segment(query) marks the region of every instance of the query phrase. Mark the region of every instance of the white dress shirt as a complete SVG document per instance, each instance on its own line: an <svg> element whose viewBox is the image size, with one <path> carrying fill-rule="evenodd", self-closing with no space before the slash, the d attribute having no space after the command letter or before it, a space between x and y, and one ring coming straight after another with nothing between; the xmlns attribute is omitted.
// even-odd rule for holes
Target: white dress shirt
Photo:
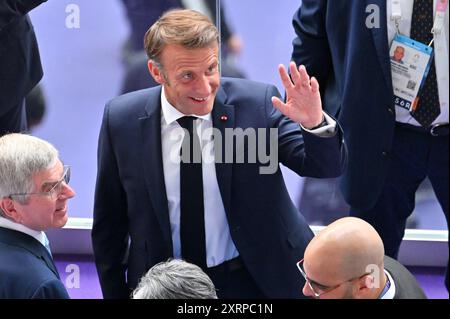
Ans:
<svg viewBox="0 0 450 319"><path fill-rule="evenodd" d="M436 73L441 111L440 115L436 118L432 124L449 122L449 70L448 61L449 57L448 53L449 47L449 8L447 7L445 18L444 26L441 32L435 35L434 46ZM405 36L410 36L411 24L414 0L399 0L401 7L401 14L402 18L399 22L399 33ZM388 40L390 45L396 33L395 21L392 17L392 0L387 0L387 20ZM411 115L408 110L400 107L396 107L396 121L411 124L417 126L421 126ZM434 13L436 9L436 0L433 3Z"/></svg>
<svg viewBox="0 0 450 319"><path fill-rule="evenodd" d="M392 277L390 273L385 269L384 268L384 272L387 276L390 283L390 287L389 288L386 292L380 299L394 299L394 298L396 291L396 287L395 282Z"/></svg>
<svg viewBox="0 0 450 319"><path fill-rule="evenodd" d="M49 243L48 239L46 235L43 231L37 231L29 228L21 224L17 223L14 222L10 220L0 216L0 227L1 227L21 232L30 236L34 238L38 241L45 247L47 248Z"/></svg>
<svg viewBox="0 0 450 319"><path fill-rule="evenodd" d="M207 156L204 147L207 144L212 147L212 154L214 154L214 147L212 142L212 134L205 134L208 130L212 128L212 117L210 113L204 116L196 116L198 119L194 121L196 131L200 139L200 143L202 148L202 167L205 233L207 266L210 267L220 264L239 255L231 237L227 219L216 176L215 163L207 160L203 160ZM162 88L161 101L162 108L161 117L161 130L162 154L164 177L167 196L173 246L173 252L174 258L181 258L180 221L180 173L179 156L181 147L185 132L178 123L177 120L185 115L172 106L167 100L163 89Z"/></svg>
<svg viewBox="0 0 450 319"><path fill-rule="evenodd" d="M207 267L212 267L238 256L239 254L232 239L216 175L215 163L213 159L214 147L212 130L213 126L211 113L203 116L198 116L194 123L199 138L202 151L202 170L205 230ZM173 258L181 258L180 221L180 151L185 132L182 127L178 124L177 120L185 115L169 103L165 96L163 86L161 94L161 134L163 169L167 196L173 248ZM325 118L328 124L315 130L306 130L319 136L326 137L334 134L336 123L331 117L324 113Z"/></svg>

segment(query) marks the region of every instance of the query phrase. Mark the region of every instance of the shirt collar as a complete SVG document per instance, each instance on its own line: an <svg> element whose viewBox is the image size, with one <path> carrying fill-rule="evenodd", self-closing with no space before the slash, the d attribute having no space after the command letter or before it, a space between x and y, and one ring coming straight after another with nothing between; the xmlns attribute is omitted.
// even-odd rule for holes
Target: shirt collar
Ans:
<svg viewBox="0 0 450 319"><path fill-rule="evenodd" d="M17 223L5 218L0 216L0 227L2 227L24 233L36 239L37 240L45 247L46 243L46 234L42 231L37 231L29 228L21 224Z"/></svg>
<svg viewBox="0 0 450 319"><path fill-rule="evenodd" d="M390 273L385 269L384 268L384 273L386 274L388 282L387 280L386 284L387 286L389 280L390 285L388 289L378 298L381 299L394 299L395 294L396 292L396 288L395 283Z"/></svg>
<svg viewBox="0 0 450 319"><path fill-rule="evenodd" d="M47 235L42 231L35 230L21 224L19 224L8 219L0 216L0 227L6 228L17 231L28 235L32 237L42 244L45 248L45 245L47 241Z"/></svg>
<svg viewBox="0 0 450 319"><path fill-rule="evenodd" d="M161 115L164 120L166 125L169 125L186 115L181 112L172 105L169 102L166 97L165 93L164 86L162 86L161 95L161 102L162 110ZM207 114L202 116L194 115L189 115L204 120L211 121L212 117L211 112Z"/></svg>

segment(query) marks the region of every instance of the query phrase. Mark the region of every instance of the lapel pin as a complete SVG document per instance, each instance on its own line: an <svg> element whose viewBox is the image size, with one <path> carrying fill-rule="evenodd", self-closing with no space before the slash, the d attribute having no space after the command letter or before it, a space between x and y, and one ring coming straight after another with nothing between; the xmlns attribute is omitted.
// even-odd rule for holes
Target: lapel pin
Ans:
<svg viewBox="0 0 450 319"><path fill-rule="evenodd" d="M228 117L224 115L223 114L220 118L221 121L227 121L228 119Z"/></svg>

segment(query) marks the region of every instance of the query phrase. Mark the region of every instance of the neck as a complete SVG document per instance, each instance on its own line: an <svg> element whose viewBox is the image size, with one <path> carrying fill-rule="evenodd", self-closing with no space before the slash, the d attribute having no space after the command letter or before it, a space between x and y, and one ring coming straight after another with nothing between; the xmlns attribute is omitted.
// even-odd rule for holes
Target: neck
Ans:
<svg viewBox="0 0 450 319"><path fill-rule="evenodd" d="M375 299L379 298L382 292L386 285L387 281L387 276L383 269L382 274L382 275L380 279L380 283L379 287L373 289L373 291L372 295L373 299Z"/></svg>

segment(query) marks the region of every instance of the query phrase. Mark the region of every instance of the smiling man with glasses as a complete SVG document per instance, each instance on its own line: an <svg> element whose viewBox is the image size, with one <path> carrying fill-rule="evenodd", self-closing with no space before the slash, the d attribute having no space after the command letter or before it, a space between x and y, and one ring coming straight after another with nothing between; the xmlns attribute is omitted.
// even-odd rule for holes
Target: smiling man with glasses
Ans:
<svg viewBox="0 0 450 319"><path fill-rule="evenodd" d="M361 219L351 217L347 217L338 220L328 226L315 236L306 248L304 258L297 263L298 270L305 280L302 292L306 296L322 299L422 299L426 297L420 286L410 272L398 262L384 255L383 243L379 235L371 225Z"/></svg>
<svg viewBox="0 0 450 319"><path fill-rule="evenodd" d="M51 144L38 138L21 134L9 134L0 138L0 298L18 298L22 299L35 298L69 298L66 290L60 279L51 254L47 237L44 232L49 229L63 227L68 220L67 209L67 201L76 194L68 184L70 179L70 167L63 165L58 156L58 152Z"/></svg>

